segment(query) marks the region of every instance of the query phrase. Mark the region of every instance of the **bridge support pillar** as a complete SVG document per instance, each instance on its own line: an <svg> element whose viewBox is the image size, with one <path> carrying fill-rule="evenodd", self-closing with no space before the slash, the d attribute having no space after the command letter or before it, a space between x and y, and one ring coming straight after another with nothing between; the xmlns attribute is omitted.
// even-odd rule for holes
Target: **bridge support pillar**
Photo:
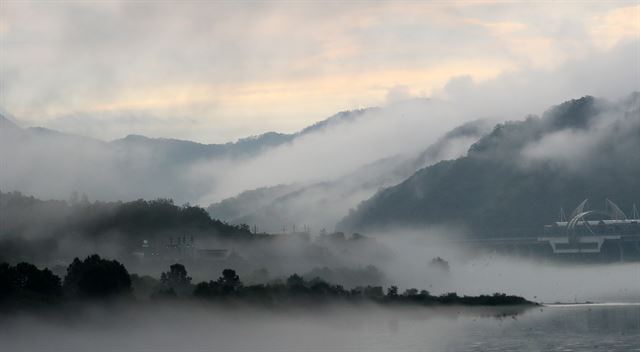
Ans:
<svg viewBox="0 0 640 352"><path fill-rule="evenodd" d="M624 250L623 246L621 242L619 242L617 243L619 250L620 254L619 258L621 263L625 262L624 261Z"/></svg>

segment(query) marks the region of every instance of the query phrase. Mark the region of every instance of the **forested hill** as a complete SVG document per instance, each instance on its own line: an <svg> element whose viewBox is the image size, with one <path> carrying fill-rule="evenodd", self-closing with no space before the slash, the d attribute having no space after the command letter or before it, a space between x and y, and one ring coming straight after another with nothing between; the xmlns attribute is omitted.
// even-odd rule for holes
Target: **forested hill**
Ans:
<svg viewBox="0 0 640 352"><path fill-rule="evenodd" d="M544 224L557 220L560 207L570 210L585 198L589 198L596 209L608 197L628 212L634 202L640 202L640 93L635 92L625 99L614 103L587 96L580 99L568 101L550 109L541 117L530 117L523 121L500 124L471 147L467 156L451 161L445 161L420 170L399 185L385 189L361 204L337 225L342 230L367 230L387 228L395 226L418 226L432 224L454 224L468 227L475 236L520 235L539 233Z"/></svg>
<svg viewBox="0 0 640 352"><path fill-rule="evenodd" d="M253 236L250 232L248 226L233 226L211 218L203 208L191 206L176 206L171 200L161 199L148 201L140 200L129 202L90 202L80 196L69 201L41 200L16 192L0 193L0 259L45 260L48 254L53 256L68 247L75 250L88 245L100 247L104 250L129 252L139 247L144 239L165 241L168 237L187 236L196 236L200 239L245 239Z"/></svg>

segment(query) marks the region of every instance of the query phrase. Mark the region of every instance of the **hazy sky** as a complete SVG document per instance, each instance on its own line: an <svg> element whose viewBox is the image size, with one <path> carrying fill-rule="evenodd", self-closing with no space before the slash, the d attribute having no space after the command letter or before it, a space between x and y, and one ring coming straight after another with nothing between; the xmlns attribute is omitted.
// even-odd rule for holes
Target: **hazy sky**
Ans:
<svg viewBox="0 0 640 352"><path fill-rule="evenodd" d="M341 110L379 105L409 97L437 95L453 77L468 76L476 83L519 72L552 70L563 64L586 57L603 55L620 45L640 39L640 6L637 1L596 3L539 1L531 4L486 1L468 2L304 2L140 1L125 3L110 1L47 1L37 2L0 0L0 107L25 125L40 125L104 139L118 138L130 133L190 139L206 142L220 142L271 130L292 132Z"/></svg>

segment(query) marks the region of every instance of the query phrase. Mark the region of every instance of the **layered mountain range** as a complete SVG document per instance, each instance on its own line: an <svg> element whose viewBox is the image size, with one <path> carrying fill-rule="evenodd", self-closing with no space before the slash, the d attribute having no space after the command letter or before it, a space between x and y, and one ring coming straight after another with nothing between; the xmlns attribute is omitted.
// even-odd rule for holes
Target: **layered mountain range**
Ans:
<svg viewBox="0 0 640 352"><path fill-rule="evenodd" d="M414 153L396 155L378 160L360 167L354 171L334 179L315 183L278 185L245 191L240 194L209 206L208 210L213 217L234 223L256 224L258 231L277 232L307 229L333 231L335 223L339 220L352 208L360 202L374 195L379 190L397 184L411 175L417 170L442 160L456 158L464 154L469 146L490 130L490 124L482 119L462 125L448 132L434 143L424 150Z"/></svg>
<svg viewBox="0 0 640 352"><path fill-rule="evenodd" d="M418 100L387 107L343 112L293 134L268 133L224 144L202 144L180 140L131 136L108 142L41 128L23 128L0 115L0 189L6 192L16 190L41 198L65 199L74 192L87 193L92 200L122 200L172 198L178 204L189 202L210 204L202 199L212 200L208 210L212 217L234 224L247 224L267 232L293 231L297 229L359 231L370 232L401 227L420 228L431 225L452 225L465 227L478 236L525 235L539 230L541 226L556 219L560 208L570 209L587 197L596 203L609 197L625 209L640 201L640 93L634 93L619 101L608 101L588 96L554 106L541 116L497 124L483 120L468 122L468 116L457 115L443 102Z"/></svg>
<svg viewBox="0 0 640 352"><path fill-rule="evenodd" d="M588 197L596 207L607 198L614 200L624 209L631 209L633 204L640 201L640 93L635 92L619 102L611 102L588 96L552 107L540 117L531 116L524 120L498 124L492 131L472 145L466 155L455 160L443 161L422 169L397 185L384 189L362 203L339 223L339 229L365 231L397 227L420 227L433 224L465 226L476 236L523 235L539 233L543 225L557 220L560 208L571 209Z"/></svg>
<svg viewBox="0 0 640 352"><path fill-rule="evenodd" d="M246 160L261 154L270 149L287 144L311 134L320 132L334 125L357 121L367 110L344 111L293 134L270 132L223 144L204 144L182 140L131 135L110 142L38 127L23 128L5 116L0 115L0 158L2 165L0 172L0 188L4 190L16 190L46 198L66 199L71 194L77 192L88 194L92 199L107 200L121 200L171 198L180 203L192 202L215 187L215 180L206 180L194 178L191 172L195 165L217 160L231 161Z"/></svg>

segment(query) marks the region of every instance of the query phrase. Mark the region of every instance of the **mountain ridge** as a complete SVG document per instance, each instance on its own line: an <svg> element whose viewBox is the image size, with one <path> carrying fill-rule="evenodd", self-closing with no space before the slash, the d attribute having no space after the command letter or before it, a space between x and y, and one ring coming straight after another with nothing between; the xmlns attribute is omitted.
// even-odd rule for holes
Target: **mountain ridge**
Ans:
<svg viewBox="0 0 640 352"><path fill-rule="evenodd" d="M381 191L361 203L337 224L339 229L353 231L380 230L406 226L452 225L466 227L476 236L523 235L539 232L544 224L555 220L559 208L571 209L584 198L603 199L609 197L626 207L640 200L640 158L637 152L640 148L640 95L634 92L626 98L614 103L588 96L568 101L550 108L540 117L529 116L526 120L499 124L492 131L470 147L467 155L455 160L444 161L419 170L402 183Z"/></svg>
<svg viewBox="0 0 640 352"><path fill-rule="evenodd" d="M365 112L377 109L374 107L362 109L348 110L339 112L293 133L283 133L272 131L246 137L224 143L201 143L189 140L174 138L152 137L136 134L129 134L124 137L108 141L72 133L68 133L40 126L22 127L0 113L0 128L25 131L31 131L41 134L64 136L71 138L80 138L102 143L122 146L131 145L129 146L144 145L160 149L165 148L180 148L197 152L204 157L215 157L224 156L226 152L232 156L240 156L257 152L264 148L275 147L292 141L296 138L328 127L333 124L352 121L362 116Z"/></svg>
<svg viewBox="0 0 640 352"><path fill-rule="evenodd" d="M381 159L364 165L352 172L336 179L308 184L298 184L278 185L245 191L235 196L210 205L207 209L211 215L229 222L239 224L243 223L256 224L259 228L274 232L280 231L284 227L300 226L307 225L317 229L323 228L332 229L343 214L352 206L365 199L379 189L393 185L405 179L418 169L442 158L449 158L450 152L457 156L459 145L467 146L488 131L489 123L484 120L475 120L464 124L449 131L426 149L414 155L398 155Z"/></svg>
<svg viewBox="0 0 640 352"><path fill-rule="evenodd" d="M66 199L73 191L89 194L92 199L112 200L133 200L139 198L171 198L178 202L190 202L198 199L216 186L216 181L203 179L194 181L190 173L200 165L212 162L228 163L257 156L273 148L285 145L303 136L321 131L335 125L354 121L363 118L366 109L340 112L292 134L269 132L256 136L252 136L223 144L206 144L170 138L152 138L136 135L130 135L121 139L106 141L74 134L70 134L42 127L22 127L2 115L0 122L0 133L2 145L0 152L3 168L0 173L0 187L6 190L16 190L46 198ZM47 186L54 178L58 187L52 188Z"/></svg>

